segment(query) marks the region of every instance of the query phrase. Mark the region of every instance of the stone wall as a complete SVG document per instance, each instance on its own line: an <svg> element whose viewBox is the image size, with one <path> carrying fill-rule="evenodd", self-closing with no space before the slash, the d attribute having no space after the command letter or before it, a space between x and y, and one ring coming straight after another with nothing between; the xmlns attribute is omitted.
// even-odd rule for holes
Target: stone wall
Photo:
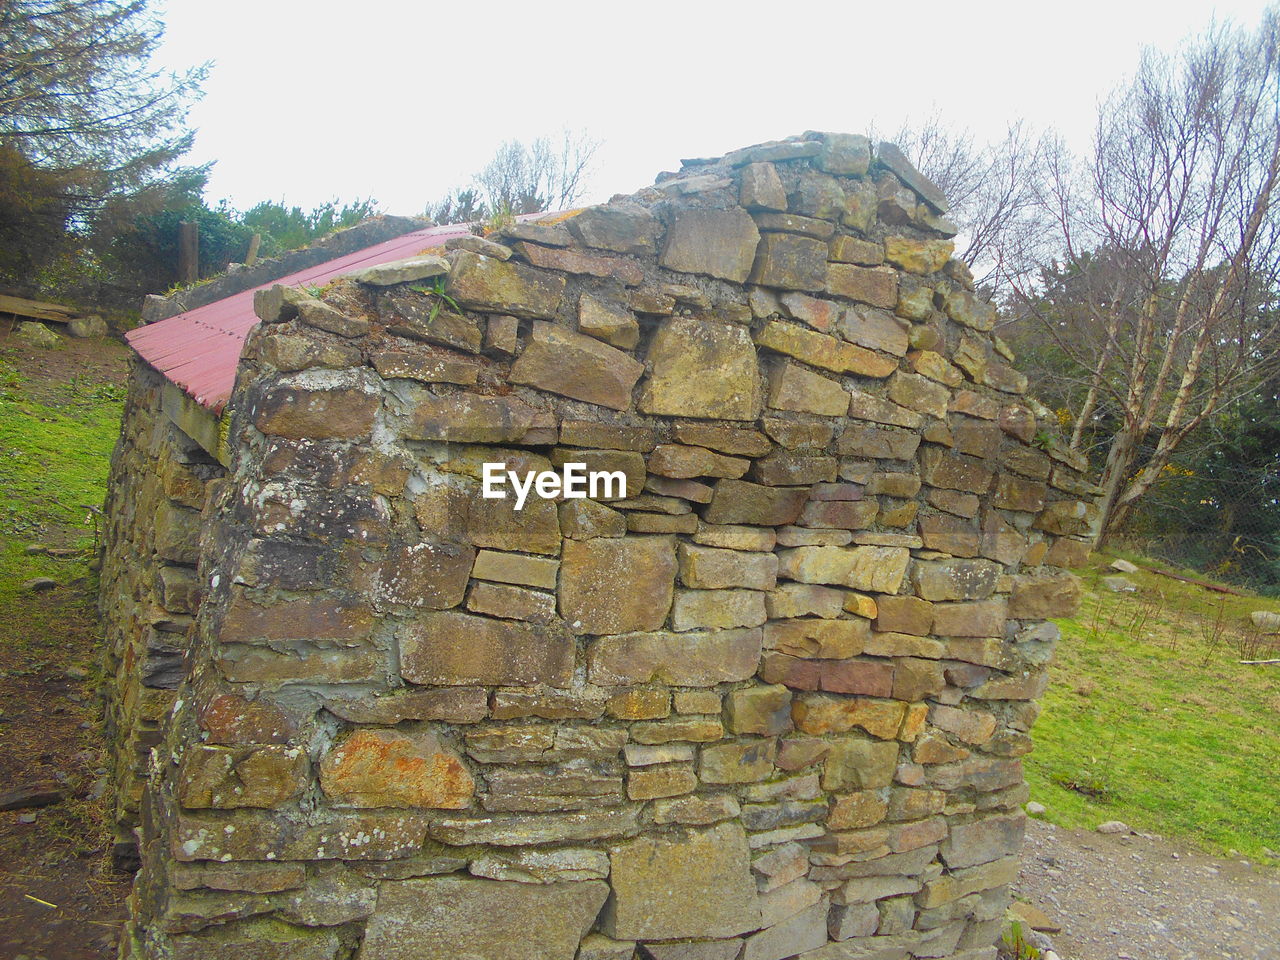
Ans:
<svg viewBox="0 0 1280 960"><path fill-rule="evenodd" d="M990 958L1017 864L1026 795L1021 766L1057 632L1044 618L1072 613L1080 586L1064 567L1083 558L1092 509L1082 461L1056 443L964 266L953 259L945 201L893 148L850 136L813 134L687 165L649 188L555 223L528 224L330 287L322 301L278 287L262 294L231 404L232 474L211 490L199 563L208 594L195 619L189 670L157 751L143 806L143 856L122 957L341 960L621 960ZM577 463L626 475L626 490L613 499L484 498L484 463L524 472Z"/></svg>
<svg viewBox="0 0 1280 960"><path fill-rule="evenodd" d="M120 435L112 459L103 543L100 604L106 642L106 722L113 790L112 821L115 860L123 865L136 860L134 836L148 753L160 740L160 726L169 712L185 672L184 659L192 620L200 602L196 571L206 484L226 471L162 412L163 377L141 362L135 360Z"/></svg>
<svg viewBox="0 0 1280 960"><path fill-rule="evenodd" d="M285 252L278 257L265 258L250 266L232 264L227 273L178 290L166 296L148 295L141 310L141 323L148 324L200 307L345 255L428 226L430 221L408 217L380 216L346 229L337 231L305 247Z"/></svg>

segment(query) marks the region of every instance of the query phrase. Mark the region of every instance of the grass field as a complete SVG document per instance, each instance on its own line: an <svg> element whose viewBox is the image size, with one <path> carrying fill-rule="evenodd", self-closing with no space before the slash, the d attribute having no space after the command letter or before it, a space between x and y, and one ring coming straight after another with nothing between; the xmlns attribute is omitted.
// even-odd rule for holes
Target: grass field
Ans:
<svg viewBox="0 0 1280 960"><path fill-rule="evenodd" d="M38 611L45 607L22 604L22 623L4 623L4 612L13 609L23 593L22 584L35 577L49 577L63 584L87 578L97 519L93 509L101 507L105 494L108 462L119 427L124 388L116 383L74 377L54 384L25 377L13 352L0 352L0 496L0 636L9 644L35 645L56 638L57 622L42 622ZM58 558L26 551L32 543L81 551L77 556ZM125 348L115 343L103 343L98 349L121 351Z"/></svg>
<svg viewBox="0 0 1280 960"><path fill-rule="evenodd" d="M1096 556L1083 574L1086 585L1085 601L1077 618L1060 621L1063 630L1042 715L1033 731L1036 746L1026 765L1033 798L1049 807L1048 819L1066 826L1093 828L1104 820L1120 819L1137 829L1183 839L1218 854L1233 850L1264 862L1280 851L1280 723L1280 666L1243 666L1238 660L1280 656L1279 651L1249 626L1248 611L1280 608L1277 600L1226 595L1150 572L1151 562L1130 554L1124 555L1145 569L1126 577L1139 587L1136 593L1116 594L1100 583L1113 557Z"/></svg>

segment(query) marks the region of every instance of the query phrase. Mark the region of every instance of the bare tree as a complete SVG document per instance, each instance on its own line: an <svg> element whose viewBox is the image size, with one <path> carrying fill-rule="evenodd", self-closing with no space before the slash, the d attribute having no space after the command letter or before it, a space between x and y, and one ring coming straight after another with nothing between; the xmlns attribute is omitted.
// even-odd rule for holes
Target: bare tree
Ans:
<svg viewBox="0 0 1280 960"><path fill-rule="evenodd" d="M1039 245L1044 236L1040 202L1045 174L1045 140L1039 140L1022 120L1010 125L1001 141L978 146L970 132L950 129L936 113L919 125L905 124L892 138L917 167L944 192L952 206L950 216L959 230L958 256L970 267L979 283L1000 291L1027 274L1044 252Z"/></svg>
<svg viewBox="0 0 1280 960"><path fill-rule="evenodd" d="M559 144L545 136L526 144L515 140L504 141L484 168L473 177L473 187L460 189L428 208L429 215L441 222L464 222L494 216L516 215L569 208L582 195L592 160L601 143L581 132L575 133L565 131Z"/></svg>
<svg viewBox="0 0 1280 960"><path fill-rule="evenodd" d="M1046 150L1049 179L1042 208L1055 227L1064 261L1055 268L1070 296L1020 284L1021 304L1040 321L1087 386L1072 425L1072 447L1081 449L1102 414L1107 420L1100 540L1113 533L1162 474L1182 442L1220 407L1250 390L1276 366L1280 337L1275 298L1280 271L1280 223L1275 193L1280 174L1279 21L1271 9L1256 34L1218 25L1173 57L1147 51L1132 82L1102 106L1090 157L1077 163L1059 147Z"/></svg>

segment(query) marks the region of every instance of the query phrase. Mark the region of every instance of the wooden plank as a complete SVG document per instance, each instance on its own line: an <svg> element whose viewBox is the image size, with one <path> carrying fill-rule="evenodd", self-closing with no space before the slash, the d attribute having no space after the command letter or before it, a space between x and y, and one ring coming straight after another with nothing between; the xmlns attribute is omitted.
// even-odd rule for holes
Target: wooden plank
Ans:
<svg viewBox="0 0 1280 960"><path fill-rule="evenodd" d="M30 300L12 296L0 295L0 312L13 314L48 321L64 323L80 315L77 310L57 304Z"/></svg>
<svg viewBox="0 0 1280 960"><path fill-rule="evenodd" d="M200 405L180 388L167 381L163 387L161 398L161 409L177 427L224 466L230 467L230 453L227 443L226 430L230 415L227 411L221 419L210 410Z"/></svg>
<svg viewBox="0 0 1280 960"><path fill-rule="evenodd" d="M178 226L179 280L185 283L195 283L199 278L199 243L198 222L181 221Z"/></svg>

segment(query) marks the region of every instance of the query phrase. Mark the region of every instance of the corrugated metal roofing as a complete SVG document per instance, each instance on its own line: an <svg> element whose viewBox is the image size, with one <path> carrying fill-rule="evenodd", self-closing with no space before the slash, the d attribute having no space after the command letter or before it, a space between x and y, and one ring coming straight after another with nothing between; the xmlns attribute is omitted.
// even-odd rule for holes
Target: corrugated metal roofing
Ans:
<svg viewBox="0 0 1280 960"><path fill-rule="evenodd" d="M321 286L339 276L367 266L411 257L423 251L442 246L448 239L470 233L468 225L445 225L415 231L309 268L129 332L126 338L139 355L203 406L219 414L230 398L241 352L249 331L258 321L253 308L254 291L278 284L297 287Z"/></svg>

